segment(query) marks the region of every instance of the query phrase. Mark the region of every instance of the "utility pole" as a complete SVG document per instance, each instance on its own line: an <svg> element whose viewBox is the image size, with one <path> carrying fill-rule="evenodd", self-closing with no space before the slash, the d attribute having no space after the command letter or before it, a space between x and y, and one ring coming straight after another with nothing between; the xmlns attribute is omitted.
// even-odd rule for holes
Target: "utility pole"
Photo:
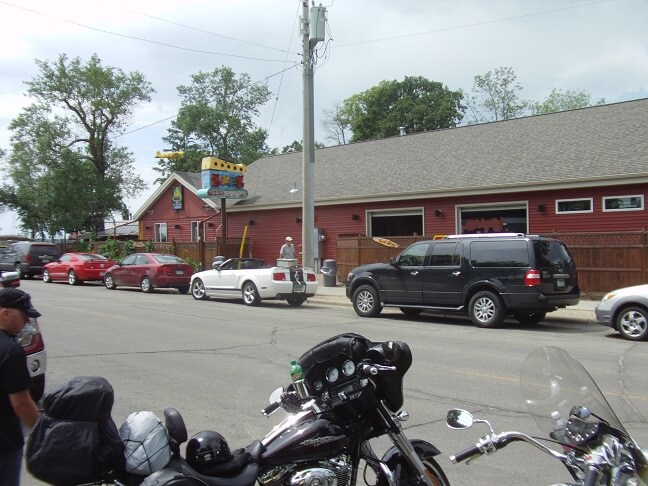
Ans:
<svg viewBox="0 0 648 486"><path fill-rule="evenodd" d="M303 190L302 209L302 265L317 270L320 262L315 261L315 246L319 243L315 240L314 229L314 194L315 190L314 175L315 168L314 137L314 103L313 60L312 49L323 37L324 15L325 9L321 7L312 7L318 14L314 30L311 26L308 0L302 0L302 16L301 20L303 53L302 54L303 76L303 161L302 186Z"/></svg>

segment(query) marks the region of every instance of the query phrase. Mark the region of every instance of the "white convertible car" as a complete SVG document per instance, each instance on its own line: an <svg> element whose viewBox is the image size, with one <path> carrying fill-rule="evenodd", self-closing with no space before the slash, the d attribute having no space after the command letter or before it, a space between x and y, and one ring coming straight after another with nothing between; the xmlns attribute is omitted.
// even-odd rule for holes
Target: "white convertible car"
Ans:
<svg viewBox="0 0 648 486"><path fill-rule="evenodd" d="M316 275L312 270L268 265L264 260L249 258L231 258L220 263L214 263L213 269L200 272L193 274L191 278L191 293L195 299L200 300L212 297L241 298L246 305L258 305L262 299L286 300L290 306L301 306L306 299L315 295L318 285Z"/></svg>

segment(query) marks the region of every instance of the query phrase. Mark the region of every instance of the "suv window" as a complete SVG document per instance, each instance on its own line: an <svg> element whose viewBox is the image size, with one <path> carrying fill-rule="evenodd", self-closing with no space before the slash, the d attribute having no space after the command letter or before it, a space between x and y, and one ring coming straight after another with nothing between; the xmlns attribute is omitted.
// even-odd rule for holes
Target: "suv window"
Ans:
<svg viewBox="0 0 648 486"><path fill-rule="evenodd" d="M414 244L402 252L400 256L398 261L399 265L404 266L422 266L430 243L422 243L420 244Z"/></svg>
<svg viewBox="0 0 648 486"><path fill-rule="evenodd" d="M455 242L449 243L437 243L433 245L432 252L429 257L427 265L432 266L456 266L460 265L460 257L461 257L459 244Z"/></svg>
<svg viewBox="0 0 648 486"><path fill-rule="evenodd" d="M43 255L49 255L51 256L58 255L59 251L57 245L43 244L31 244L31 251L36 252Z"/></svg>
<svg viewBox="0 0 648 486"><path fill-rule="evenodd" d="M562 242L555 240L539 240L533 242L534 251L536 256L536 262L539 267L547 267L563 265L567 265L571 263L572 259L567 249Z"/></svg>
<svg viewBox="0 0 648 486"><path fill-rule="evenodd" d="M472 267L525 267L529 266L529 257L527 243L525 240L512 241L502 240L496 241L472 241L470 244L470 259Z"/></svg>

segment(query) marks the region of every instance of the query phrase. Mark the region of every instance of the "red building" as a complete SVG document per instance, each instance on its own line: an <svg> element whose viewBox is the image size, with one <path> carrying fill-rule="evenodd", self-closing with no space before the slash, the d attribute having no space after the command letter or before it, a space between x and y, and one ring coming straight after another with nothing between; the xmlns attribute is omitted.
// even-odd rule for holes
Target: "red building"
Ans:
<svg viewBox="0 0 648 486"><path fill-rule="evenodd" d="M645 231L648 225L645 203L648 183L648 99L627 102L556 113L325 148L315 150L315 226L321 238L318 250L319 259L336 259L336 239L338 235L397 236L511 231L535 234L604 231ZM242 237L245 230L253 257L274 261L286 236L292 236L298 249L302 239L302 153L292 153L262 158L248 166L244 179L248 199L226 200L227 237ZM140 225L140 238L155 241L209 241L222 235L221 200L198 198L202 177L197 173L175 173L161 186L135 215ZM179 187L182 205L176 204Z"/></svg>

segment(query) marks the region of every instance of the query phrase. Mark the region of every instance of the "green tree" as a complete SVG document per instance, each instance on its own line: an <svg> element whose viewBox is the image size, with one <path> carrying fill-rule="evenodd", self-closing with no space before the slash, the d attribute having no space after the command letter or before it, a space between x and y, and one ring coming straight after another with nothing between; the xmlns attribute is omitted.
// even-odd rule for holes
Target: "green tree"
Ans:
<svg viewBox="0 0 648 486"><path fill-rule="evenodd" d="M469 123L478 123L516 118L526 113L530 106L529 102L521 99L518 94L522 88L512 67L500 67L485 74L474 76L474 84L472 90L472 94L468 96L466 100L469 116Z"/></svg>
<svg viewBox="0 0 648 486"><path fill-rule="evenodd" d="M161 173L161 180L165 180L174 170L199 170L201 159L205 156L216 156L246 164L253 162L269 151L266 144L267 132L256 125L253 119L259 115L259 108L270 99L271 91L264 85L251 83L248 74L236 75L231 68L223 66L210 72L200 72L191 76L192 83L187 86L178 86L178 92L181 98L181 104L178 114L164 140L172 151L185 151L185 156L179 159L165 160L153 169Z"/></svg>
<svg viewBox="0 0 648 486"><path fill-rule="evenodd" d="M124 74L119 68L103 67L96 54L84 65L78 57L71 60L61 54L55 62L35 61L40 71L32 80L27 82L28 94L34 101L13 120L9 127L12 131L12 151L3 169L13 181L13 185L5 184L0 191L0 201L15 210L21 218L22 228L34 234L47 234L53 236L62 229L66 231L103 228L103 219L110 212L123 209L123 197L136 195L146 186L133 167L133 156L126 148L115 145L114 139L124 131L137 105L143 101L149 101L153 89L140 73Z"/></svg>
<svg viewBox="0 0 648 486"><path fill-rule="evenodd" d="M531 110L534 115L544 114L588 107L593 105L591 96L586 90L569 90L565 91L553 89L547 98L541 102L536 102L532 104ZM605 99L603 98L593 104L600 105L605 103Z"/></svg>
<svg viewBox="0 0 648 486"><path fill-rule="evenodd" d="M338 114L339 119L347 122L352 132L352 142L374 139L398 135L403 126L408 134L430 130L454 127L462 120L465 107L461 103L463 95L460 91L452 91L438 82L431 81L420 77L405 77L403 81L382 81L378 85L344 100Z"/></svg>

